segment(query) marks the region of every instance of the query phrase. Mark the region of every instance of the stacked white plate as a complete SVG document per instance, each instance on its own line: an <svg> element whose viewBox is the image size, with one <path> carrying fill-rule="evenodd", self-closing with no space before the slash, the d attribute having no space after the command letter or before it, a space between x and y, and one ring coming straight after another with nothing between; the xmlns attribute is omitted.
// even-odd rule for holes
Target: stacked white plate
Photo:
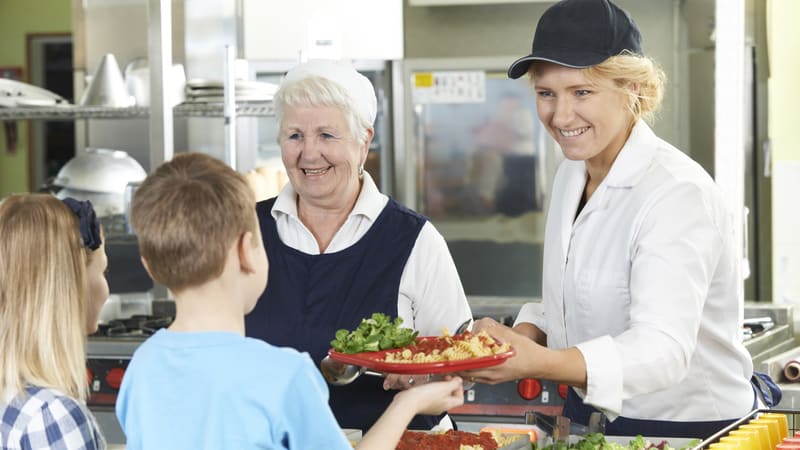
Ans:
<svg viewBox="0 0 800 450"><path fill-rule="evenodd" d="M224 86L223 82L218 80L198 79L192 79L187 82L186 89L186 103L220 103L224 101ZM278 86L272 83L248 80L235 80L235 100L238 102L263 102L272 100Z"/></svg>
<svg viewBox="0 0 800 450"><path fill-rule="evenodd" d="M60 96L52 92L36 86L13 80L0 78L0 107L47 107L69 105L68 101Z"/></svg>

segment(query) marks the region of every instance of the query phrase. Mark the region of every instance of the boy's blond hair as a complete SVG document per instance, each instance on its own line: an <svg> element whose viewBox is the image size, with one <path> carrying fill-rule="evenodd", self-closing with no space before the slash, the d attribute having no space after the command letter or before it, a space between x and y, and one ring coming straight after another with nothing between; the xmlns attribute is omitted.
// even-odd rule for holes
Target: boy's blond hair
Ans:
<svg viewBox="0 0 800 450"><path fill-rule="evenodd" d="M258 225L255 210L255 196L244 177L219 160L202 153L183 153L162 164L146 178L134 195L131 212L131 221L139 242L141 256L146 260L149 271L154 280L177 293L187 288L200 285L221 275L230 245L245 232L252 232L258 237Z"/></svg>
<svg viewBox="0 0 800 450"><path fill-rule="evenodd" d="M0 392L3 402L22 392L26 385L54 388L74 398L85 400L88 394L85 362L87 281L86 269L91 251L83 249L78 219L71 209L60 200L49 194L23 194L10 196L0 202L0 270L0 358Z"/></svg>

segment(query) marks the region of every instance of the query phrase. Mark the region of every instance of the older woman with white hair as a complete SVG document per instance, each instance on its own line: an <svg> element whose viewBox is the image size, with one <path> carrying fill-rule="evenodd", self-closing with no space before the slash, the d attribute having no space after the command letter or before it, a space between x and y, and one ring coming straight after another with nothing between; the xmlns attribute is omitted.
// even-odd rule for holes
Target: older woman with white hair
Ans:
<svg viewBox="0 0 800 450"><path fill-rule="evenodd" d="M300 64L288 72L274 99L282 159L290 181L277 197L258 203L257 211L270 264L268 285L253 312L246 317L246 334L280 346L289 346L309 353L317 365L324 358L338 329L355 329L363 319L377 312L403 319L405 326L412 327L422 335L440 335L443 327L454 330L472 315L455 266L443 237L425 217L413 212L380 192L364 166L374 132L377 102L373 85L349 63L330 60L315 60ZM331 388L330 405L341 427L368 429L386 408L394 394L386 391L423 382L426 377L389 376L384 380L364 376L349 385ZM440 423L441 417L417 416L409 428L429 428Z"/></svg>

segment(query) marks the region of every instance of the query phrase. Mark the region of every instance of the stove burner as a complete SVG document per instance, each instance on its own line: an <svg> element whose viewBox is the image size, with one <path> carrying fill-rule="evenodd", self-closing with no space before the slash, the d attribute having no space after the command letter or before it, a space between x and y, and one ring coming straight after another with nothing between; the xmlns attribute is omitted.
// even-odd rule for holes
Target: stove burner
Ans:
<svg viewBox="0 0 800 450"><path fill-rule="evenodd" d="M99 324L98 329L92 336L95 337L111 337L134 336L150 336L160 329L167 327L172 323L173 317L164 317L145 315L135 315L125 319L115 319L108 322Z"/></svg>

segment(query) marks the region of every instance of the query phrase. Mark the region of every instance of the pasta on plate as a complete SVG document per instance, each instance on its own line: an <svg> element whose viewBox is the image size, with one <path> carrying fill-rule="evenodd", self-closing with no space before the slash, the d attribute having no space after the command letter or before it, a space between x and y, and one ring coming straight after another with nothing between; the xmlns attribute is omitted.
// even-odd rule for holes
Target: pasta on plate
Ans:
<svg viewBox="0 0 800 450"><path fill-rule="evenodd" d="M463 360L491 356L507 352L511 349L508 343L500 344L484 331L474 334L467 332L454 336L445 336L424 339L395 352L387 352L384 357L384 361L390 363L427 363Z"/></svg>

